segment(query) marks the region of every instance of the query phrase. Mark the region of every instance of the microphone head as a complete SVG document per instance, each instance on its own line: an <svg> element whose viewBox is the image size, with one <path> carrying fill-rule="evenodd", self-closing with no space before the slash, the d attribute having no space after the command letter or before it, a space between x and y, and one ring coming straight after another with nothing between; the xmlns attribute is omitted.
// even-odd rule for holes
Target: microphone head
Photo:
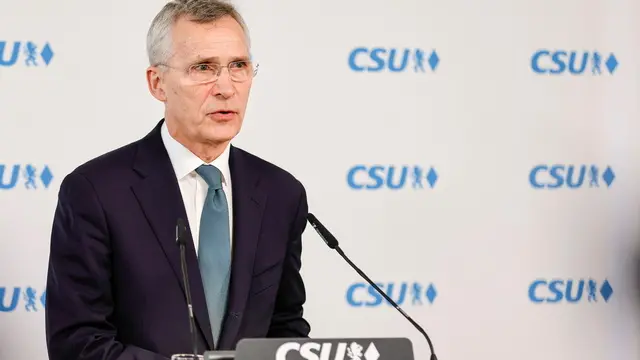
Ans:
<svg viewBox="0 0 640 360"><path fill-rule="evenodd" d="M315 227L315 225L313 225L318 223L318 222L317 218L312 213L308 213L307 215L307 219L311 225Z"/></svg>
<svg viewBox="0 0 640 360"><path fill-rule="evenodd" d="M308 213L307 218L308 221L324 241L332 250L338 247L338 241L322 224L312 213Z"/></svg>
<svg viewBox="0 0 640 360"><path fill-rule="evenodd" d="M182 218L178 218L176 228L176 242L180 245L186 244L185 233L186 235L186 225L183 219Z"/></svg>

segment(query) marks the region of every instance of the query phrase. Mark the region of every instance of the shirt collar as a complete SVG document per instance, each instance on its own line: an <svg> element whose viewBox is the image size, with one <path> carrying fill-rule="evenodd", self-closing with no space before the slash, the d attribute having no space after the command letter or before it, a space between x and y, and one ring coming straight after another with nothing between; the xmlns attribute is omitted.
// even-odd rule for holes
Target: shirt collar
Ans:
<svg viewBox="0 0 640 360"><path fill-rule="evenodd" d="M201 165L205 164L214 166L221 171L223 178L222 180L225 185L230 185L230 173L229 162L230 146L228 143L222 154L213 161L207 164L176 140L170 135L165 121L161 128L161 134L163 142L168 154L178 181L182 179L196 170Z"/></svg>

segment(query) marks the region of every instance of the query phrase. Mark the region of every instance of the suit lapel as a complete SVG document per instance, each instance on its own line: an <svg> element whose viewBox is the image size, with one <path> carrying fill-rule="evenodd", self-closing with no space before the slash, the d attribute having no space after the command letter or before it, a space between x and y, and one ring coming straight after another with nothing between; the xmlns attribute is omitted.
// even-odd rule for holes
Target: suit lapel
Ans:
<svg viewBox="0 0 640 360"><path fill-rule="evenodd" d="M261 226L263 214L266 202L266 194L259 186L259 171L249 164L250 159L248 154L232 146L230 156L230 168L232 180L233 206L234 211L233 218L234 234L231 277L227 313L223 327L220 342L220 349L233 349L245 310L252 278L253 267Z"/></svg>
<svg viewBox="0 0 640 360"><path fill-rule="evenodd" d="M156 128L139 143L134 169L144 178L132 187L134 193L166 257L172 268L183 294L185 293L181 269L179 248L176 242L175 231L177 219L182 218L188 223L183 201L174 171L162 140L160 131L162 120ZM206 304L205 295L200 274L197 257L190 231L188 231L186 258L194 315L199 328L207 342L209 349L213 349L213 339ZM186 318L188 309L185 304L184 312Z"/></svg>

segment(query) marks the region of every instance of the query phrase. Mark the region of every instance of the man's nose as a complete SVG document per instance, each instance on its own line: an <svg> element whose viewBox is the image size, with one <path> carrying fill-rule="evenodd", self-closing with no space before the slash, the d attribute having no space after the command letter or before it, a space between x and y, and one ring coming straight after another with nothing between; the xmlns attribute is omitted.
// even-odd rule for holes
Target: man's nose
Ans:
<svg viewBox="0 0 640 360"><path fill-rule="evenodd" d="M227 68L222 68L219 76L213 87L213 95L222 97L227 98L231 97L235 92L234 84L230 76L229 72Z"/></svg>

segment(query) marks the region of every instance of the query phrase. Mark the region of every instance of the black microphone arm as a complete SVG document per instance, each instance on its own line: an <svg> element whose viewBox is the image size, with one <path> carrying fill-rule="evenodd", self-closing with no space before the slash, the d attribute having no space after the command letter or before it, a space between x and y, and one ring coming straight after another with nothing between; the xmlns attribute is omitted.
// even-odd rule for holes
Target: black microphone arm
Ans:
<svg viewBox="0 0 640 360"><path fill-rule="evenodd" d="M179 218L177 221L176 230L176 241L180 248L181 266L183 280L188 308L190 331L192 339L193 353L194 356L199 355L197 348L197 343L195 323L190 287L189 283L186 256L186 226L183 219Z"/></svg>
<svg viewBox="0 0 640 360"><path fill-rule="evenodd" d="M339 246L338 240L329 231L312 213L308 213L307 218L308 221L320 236L330 248L336 250L345 261L381 295L391 304L424 336L428 343L431 354L430 360L437 360L432 342L425 330L410 317L406 312L402 310L398 304L394 301L383 291L361 270L349 259Z"/></svg>

